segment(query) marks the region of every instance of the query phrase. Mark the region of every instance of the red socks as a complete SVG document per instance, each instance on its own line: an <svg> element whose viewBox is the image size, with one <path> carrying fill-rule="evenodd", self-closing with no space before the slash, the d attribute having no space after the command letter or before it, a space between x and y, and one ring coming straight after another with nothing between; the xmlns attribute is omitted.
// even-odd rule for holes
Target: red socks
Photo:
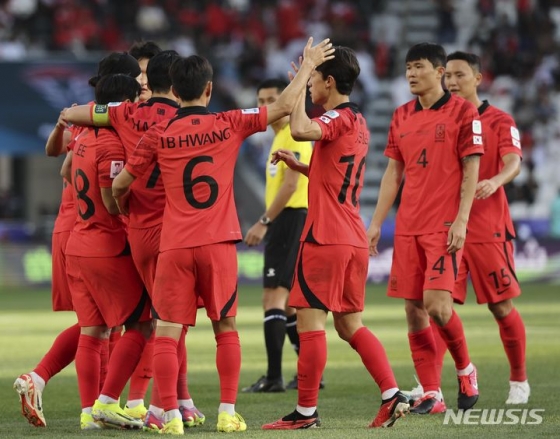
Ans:
<svg viewBox="0 0 560 439"><path fill-rule="evenodd" d="M298 376L298 405L305 407L317 407L320 381L326 365L327 357L327 349L326 334L324 330L303 332L299 334L300 344L300 349L297 366Z"/></svg>
<svg viewBox="0 0 560 439"><path fill-rule="evenodd" d="M510 366L510 381L525 381L527 378L525 360L526 336L524 323L518 311L514 308L505 318L496 320L499 326L500 335Z"/></svg>
<svg viewBox="0 0 560 439"><path fill-rule="evenodd" d="M398 388L395 378L387 357L384 347L374 334L365 326L356 331L349 342L351 347L357 351L361 358L364 365L379 387L381 392L393 388Z"/></svg>
<svg viewBox="0 0 560 439"><path fill-rule="evenodd" d="M161 402L161 407L166 411L178 409L177 394L177 381L179 365L178 364L178 342L174 339L170 337L166 337L156 336L154 348L153 366L155 386L159 394L159 398Z"/></svg>
<svg viewBox="0 0 560 439"><path fill-rule="evenodd" d="M441 373L443 366L444 357L447 351L447 345L445 341L441 336L439 332L438 326L430 317L430 325L432 329L433 334L436 346L436 350L435 363L437 370L438 376L441 377Z"/></svg>
<svg viewBox="0 0 560 439"><path fill-rule="evenodd" d="M128 400L143 400L147 391L151 379L153 374L153 357L154 349L155 331L154 331L145 346L137 366L132 375L130 381L130 387L128 396Z"/></svg>
<svg viewBox="0 0 560 439"><path fill-rule="evenodd" d="M78 346L75 358L75 364L78 380L78 384L80 395L82 408L92 407L99 394L100 367L101 361L101 352L103 347L104 341L95 337L81 334L79 338Z"/></svg>
<svg viewBox="0 0 560 439"><path fill-rule="evenodd" d="M461 320L454 310L452 310L452 314L450 320L442 327L437 326L439 333L445 342L450 353L455 362L455 369L460 370L464 369L470 364L470 360L466 341Z"/></svg>
<svg viewBox="0 0 560 439"><path fill-rule="evenodd" d="M178 342L178 359L179 369L177 385L177 392L178 400L186 400L191 398L188 388L187 373L187 354L185 342L186 333L186 329L184 328L181 334L180 338Z"/></svg>
<svg viewBox="0 0 560 439"><path fill-rule="evenodd" d="M215 335L217 344L216 359L216 364L219 376L221 393L220 398L221 403L235 404L238 390L240 370L241 366L241 351L239 337L237 331L230 331Z"/></svg>
<svg viewBox="0 0 560 439"><path fill-rule="evenodd" d="M110 356L107 376L101 394L105 395L116 400L118 399L137 365L143 352L146 341L141 332L132 329L126 331L120 340L115 346L113 351Z"/></svg>
<svg viewBox="0 0 560 439"><path fill-rule="evenodd" d="M425 392L434 391L438 391L440 386L440 377L435 366L436 346L431 326L422 330L408 334L409 343L413 361L418 378Z"/></svg>
<svg viewBox="0 0 560 439"><path fill-rule="evenodd" d="M54 341L52 346L39 363L34 370L46 383L53 377L73 361L75 357L80 337L80 328L77 323L61 332Z"/></svg>

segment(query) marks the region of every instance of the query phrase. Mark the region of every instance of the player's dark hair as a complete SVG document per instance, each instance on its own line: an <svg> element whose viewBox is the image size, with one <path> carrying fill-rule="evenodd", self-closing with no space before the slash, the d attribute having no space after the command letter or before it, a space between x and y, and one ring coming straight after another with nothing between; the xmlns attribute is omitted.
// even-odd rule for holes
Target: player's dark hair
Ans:
<svg viewBox="0 0 560 439"><path fill-rule="evenodd" d="M130 47L128 53L132 56L137 60L144 59L150 59L162 51L162 50L155 42L151 41L137 41Z"/></svg>
<svg viewBox="0 0 560 439"><path fill-rule="evenodd" d="M481 60L479 56L475 54L461 51L455 51L447 56L447 61L457 60L461 60L467 62L472 69L476 72L481 72L482 70Z"/></svg>
<svg viewBox="0 0 560 439"><path fill-rule="evenodd" d="M188 57L182 57L174 61L171 67L170 72L173 87L177 95L184 101L191 101L201 97L209 81L212 81L213 75L213 70L211 65L207 59L197 55L192 55Z"/></svg>
<svg viewBox="0 0 560 439"><path fill-rule="evenodd" d="M88 83L94 88L101 78L103 76L111 74L125 74L135 78L141 74L141 70L136 59L126 52L112 52L112 53L103 58L98 64L98 70L97 75L89 79Z"/></svg>
<svg viewBox="0 0 560 439"><path fill-rule="evenodd" d="M102 77L97 83L95 89L95 100L97 104L105 105L111 102L119 102L129 100L134 102L141 92L141 87L136 79L124 74L110 74Z"/></svg>
<svg viewBox="0 0 560 439"><path fill-rule="evenodd" d="M275 88L280 92L281 92L288 86L288 82L286 80L275 78L270 78L272 79L267 79L262 81L257 87L257 93L262 89Z"/></svg>
<svg viewBox="0 0 560 439"><path fill-rule="evenodd" d="M331 59L316 67L316 70L321 73L324 79L331 75L336 80L336 88L339 93L343 95L350 95L356 80L360 73L360 66L354 51L348 47L340 46L335 46L334 59Z"/></svg>
<svg viewBox="0 0 560 439"><path fill-rule="evenodd" d="M408 50L405 61L407 63L424 59L428 60L432 64L434 68L441 67L445 67L447 59L447 56L445 50L442 46L437 44L424 42L425 43L420 43L413 46Z"/></svg>
<svg viewBox="0 0 560 439"><path fill-rule="evenodd" d="M154 93L165 93L169 92L171 85L170 68L174 61L180 57L178 53L174 50L166 50L159 53L149 60L146 70L149 89Z"/></svg>

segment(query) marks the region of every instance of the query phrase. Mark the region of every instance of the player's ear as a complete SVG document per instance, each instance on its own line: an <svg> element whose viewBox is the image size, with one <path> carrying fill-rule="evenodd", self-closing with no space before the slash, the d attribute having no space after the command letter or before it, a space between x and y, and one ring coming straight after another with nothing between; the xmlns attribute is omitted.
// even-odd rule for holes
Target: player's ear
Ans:
<svg viewBox="0 0 560 439"><path fill-rule="evenodd" d="M475 76L476 86L480 85L482 81L483 77L482 73L478 72Z"/></svg>
<svg viewBox="0 0 560 439"><path fill-rule="evenodd" d="M176 98L179 99L179 96L175 89L175 88L172 84L171 89L171 91Z"/></svg>
<svg viewBox="0 0 560 439"><path fill-rule="evenodd" d="M205 91L205 96L209 98L210 97L212 93L213 85L212 81L208 81Z"/></svg>

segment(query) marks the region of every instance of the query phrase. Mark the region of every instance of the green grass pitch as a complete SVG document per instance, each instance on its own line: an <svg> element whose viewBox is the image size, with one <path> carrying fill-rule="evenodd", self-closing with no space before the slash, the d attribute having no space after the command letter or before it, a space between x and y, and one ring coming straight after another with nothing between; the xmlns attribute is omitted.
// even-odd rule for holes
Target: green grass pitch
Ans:
<svg viewBox="0 0 560 439"><path fill-rule="evenodd" d="M522 297L515 302L527 325L527 362L532 394L527 409L544 409L542 425L443 425L444 416L408 416L389 430L372 430L367 428L379 406L379 391L363 367L357 354L337 337L330 321L328 331L328 364L325 372L326 388L320 392L319 411L324 424L320 429L304 431L263 432L260 426L292 411L296 402L296 393L290 390L284 394L238 394L237 409L247 420L248 431L235 434L248 438L310 437L327 439L334 438L513 438L560 437L560 410L557 403L560 392L560 323L560 294L557 286L526 284ZM61 330L76 322L72 313L51 313L49 291L28 289L0 290L0 438L132 438L149 437L149 433L112 430L81 432L79 428L80 407L74 365L70 366L50 381L43 395L44 410L48 425L46 429L33 428L20 414L17 395L12 388L13 381L20 374L33 368ZM466 332L472 359L478 368L481 396L476 409L504 409L508 390L508 365L499 337L497 326L486 307L476 305L471 302L459 308ZM207 415L206 425L184 432L189 436L201 438L219 437L215 430L218 401L218 382L215 367L215 342L209 323L204 314L199 314L199 325L190 330L187 338L190 391L198 408ZM364 321L383 342L401 387L408 390L415 384L406 333L403 301L385 298L384 287L368 287ZM242 347L242 366L240 387L250 384L266 371L259 288L241 286L238 324ZM451 360L447 355L444 367L442 388L449 408L456 408L457 385ZM288 381L295 373L296 357L287 341L284 352L284 377Z"/></svg>

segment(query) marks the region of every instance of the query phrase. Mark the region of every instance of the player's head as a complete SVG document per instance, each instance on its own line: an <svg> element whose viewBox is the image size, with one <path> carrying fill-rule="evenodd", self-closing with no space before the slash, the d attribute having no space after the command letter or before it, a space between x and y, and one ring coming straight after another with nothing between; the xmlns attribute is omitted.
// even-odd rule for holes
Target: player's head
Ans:
<svg viewBox="0 0 560 439"><path fill-rule="evenodd" d="M141 71L137 60L126 52L113 52L101 60L98 64L98 70L97 75L91 78L88 82L91 86L95 87L98 82L103 76L111 74L124 74L137 79L139 82Z"/></svg>
<svg viewBox="0 0 560 439"><path fill-rule="evenodd" d="M446 61L446 53L443 47L437 44L424 42L417 44L411 47L407 53L405 60L406 66L406 77L409 83L411 93L418 95L422 95L438 87L441 87L441 81L444 74Z"/></svg>
<svg viewBox="0 0 560 439"><path fill-rule="evenodd" d="M257 87L257 102L259 106L264 106L272 103L276 101L282 92L288 85L287 81L280 79L272 78L262 81Z"/></svg>
<svg viewBox="0 0 560 439"><path fill-rule="evenodd" d="M116 102L129 101L134 102L139 95L141 90L140 85L136 79L124 74L112 74L108 75L104 75L97 83L95 87L95 99L97 104L105 105L111 102Z"/></svg>
<svg viewBox="0 0 560 439"><path fill-rule="evenodd" d="M128 53L138 61L142 74L140 81L142 88L142 92L139 99L142 101L148 100L151 96L151 92L147 85L147 66L149 61L155 56L163 50L153 41L139 41L134 43L129 49Z"/></svg>
<svg viewBox="0 0 560 439"><path fill-rule="evenodd" d="M314 104L323 105L328 98L330 91L334 89L341 95L350 95L356 80L360 73L360 67L356 56L353 50L347 47L339 46L335 46L334 59L331 59L316 67L312 74L308 84L310 88L311 97Z"/></svg>
<svg viewBox="0 0 560 439"><path fill-rule="evenodd" d="M148 86L152 93L162 93L164 94L169 93L171 86L170 68L174 61L180 57L178 53L174 50L166 50L159 53L149 60L146 71L148 80Z"/></svg>
<svg viewBox="0 0 560 439"><path fill-rule="evenodd" d="M202 98L206 98L206 105L208 105L211 96L212 88L213 68L207 59L197 55L192 55L188 57L182 57L174 61L171 67L170 72L173 93L184 102L188 102Z"/></svg>
<svg viewBox="0 0 560 439"><path fill-rule="evenodd" d="M448 55L444 80L446 88L452 93L456 94L466 99L470 99L477 94L477 87L481 82L482 78L480 57L475 54L460 51L456 51Z"/></svg>

